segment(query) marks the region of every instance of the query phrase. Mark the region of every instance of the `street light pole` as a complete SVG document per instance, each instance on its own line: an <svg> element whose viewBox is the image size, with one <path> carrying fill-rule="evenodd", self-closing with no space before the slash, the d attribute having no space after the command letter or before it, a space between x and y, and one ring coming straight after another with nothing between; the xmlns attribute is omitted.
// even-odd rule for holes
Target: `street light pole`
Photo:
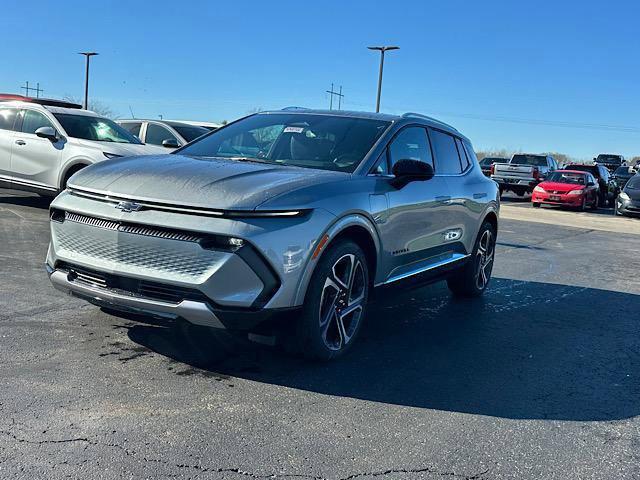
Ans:
<svg viewBox="0 0 640 480"><path fill-rule="evenodd" d="M375 46L373 47L367 47L368 49L373 50L380 51L381 54L380 59L379 75L378 84L377 96L376 107L376 113L378 113L380 109L381 90L382 86L383 73L385 53L387 51L396 50L400 48L396 46Z"/></svg>
<svg viewBox="0 0 640 480"><path fill-rule="evenodd" d="M98 55L98 53L94 52L78 52L86 57L86 61L85 84L84 103L83 105L84 109L88 109L88 99L89 77L89 69L90 57Z"/></svg>

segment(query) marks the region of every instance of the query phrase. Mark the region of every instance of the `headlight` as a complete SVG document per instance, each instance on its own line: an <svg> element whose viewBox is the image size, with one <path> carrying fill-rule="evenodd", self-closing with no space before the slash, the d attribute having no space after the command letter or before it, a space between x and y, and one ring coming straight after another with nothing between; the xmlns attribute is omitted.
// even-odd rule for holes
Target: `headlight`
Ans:
<svg viewBox="0 0 640 480"><path fill-rule="evenodd" d="M568 192L568 195L580 195L584 193L585 192L581 189L579 190L573 190Z"/></svg>
<svg viewBox="0 0 640 480"><path fill-rule="evenodd" d="M545 192L544 188L538 185L538 186L535 187L534 190L536 192L544 193Z"/></svg>
<svg viewBox="0 0 640 480"><path fill-rule="evenodd" d="M630 197L624 191L619 193L619 199L623 200L624 201L630 201Z"/></svg>
<svg viewBox="0 0 640 480"><path fill-rule="evenodd" d="M122 155L115 154L107 152L103 152L103 154L106 158L110 159L115 158L122 157Z"/></svg>

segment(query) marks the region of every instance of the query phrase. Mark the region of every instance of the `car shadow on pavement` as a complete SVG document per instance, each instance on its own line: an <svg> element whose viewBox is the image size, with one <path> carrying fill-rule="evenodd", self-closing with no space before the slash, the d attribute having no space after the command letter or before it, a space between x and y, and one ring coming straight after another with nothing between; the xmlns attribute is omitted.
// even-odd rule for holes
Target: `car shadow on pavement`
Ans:
<svg viewBox="0 0 640 480"><path fill-rule="evenodd" d="M640 312L640 296L596 289L495 278L484 298L473 300L454 300L442 284L421 288L371 305L369 319L358 342L346 357L327 364L307 362L276 350L236 339L222 332L188 326L183 322L129 323L128 334L131 340L184 365L191 374L241 378L325 394L398 405L517 419L549 419L584 421L625 419L640 414L640 323L626 312Z"/></svg>
<svg viewBox="0 0 640 480"><path fill-rule="evenodd" d="M42 209L48 209L53 198L49 197L42 197L35 194L22 193L14 194L4 190L0 190L0 205L5 204L9 204L19 206L32 207Z"/></svg>

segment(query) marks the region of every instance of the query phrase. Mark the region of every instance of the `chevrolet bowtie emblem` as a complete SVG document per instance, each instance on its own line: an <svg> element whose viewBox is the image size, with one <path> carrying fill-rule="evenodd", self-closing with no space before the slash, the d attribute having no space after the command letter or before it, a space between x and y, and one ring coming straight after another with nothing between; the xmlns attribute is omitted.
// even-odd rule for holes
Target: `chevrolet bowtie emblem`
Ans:
<svg viewBox="0 0 640 480"><path fill-rule="evenodd" d="M123 201L118 203L115 207L125 213L138 211L142 209L142 205L139 204L134 202Z"/></svg>

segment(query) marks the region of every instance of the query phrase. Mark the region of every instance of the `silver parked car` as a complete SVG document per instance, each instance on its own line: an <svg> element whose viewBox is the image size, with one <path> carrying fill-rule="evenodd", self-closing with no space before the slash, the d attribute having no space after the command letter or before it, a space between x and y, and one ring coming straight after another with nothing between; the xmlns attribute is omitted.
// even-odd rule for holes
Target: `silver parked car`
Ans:
<svg viewBox="0 0 640 480"><path fill-rule="evenodd" d="M283 328L294 334L299 350L311 357L329 360L350 348L364 320L371 288L446 279L451 290L460 296L478 296L486 289L492 270L499 209L498 186L483 175L469 140L451 126L418 114L393 115L296 109L255 114L232 123L164 157L120 159L83 169L70 180L69 187L51 204L51 240L46 265L54 287L111 309L184 319L198 325L255 331L276 313L291 312Z"/></svg>
<svg viewBox="0 0 640 480"><path fill-rule="evenodd" d="M201 136L210 132L209 128L184 122L163 120L127 119L123 119L116 122L132 134L139 138L145 144L165 147L174 149L183 146Z"/></svg>

